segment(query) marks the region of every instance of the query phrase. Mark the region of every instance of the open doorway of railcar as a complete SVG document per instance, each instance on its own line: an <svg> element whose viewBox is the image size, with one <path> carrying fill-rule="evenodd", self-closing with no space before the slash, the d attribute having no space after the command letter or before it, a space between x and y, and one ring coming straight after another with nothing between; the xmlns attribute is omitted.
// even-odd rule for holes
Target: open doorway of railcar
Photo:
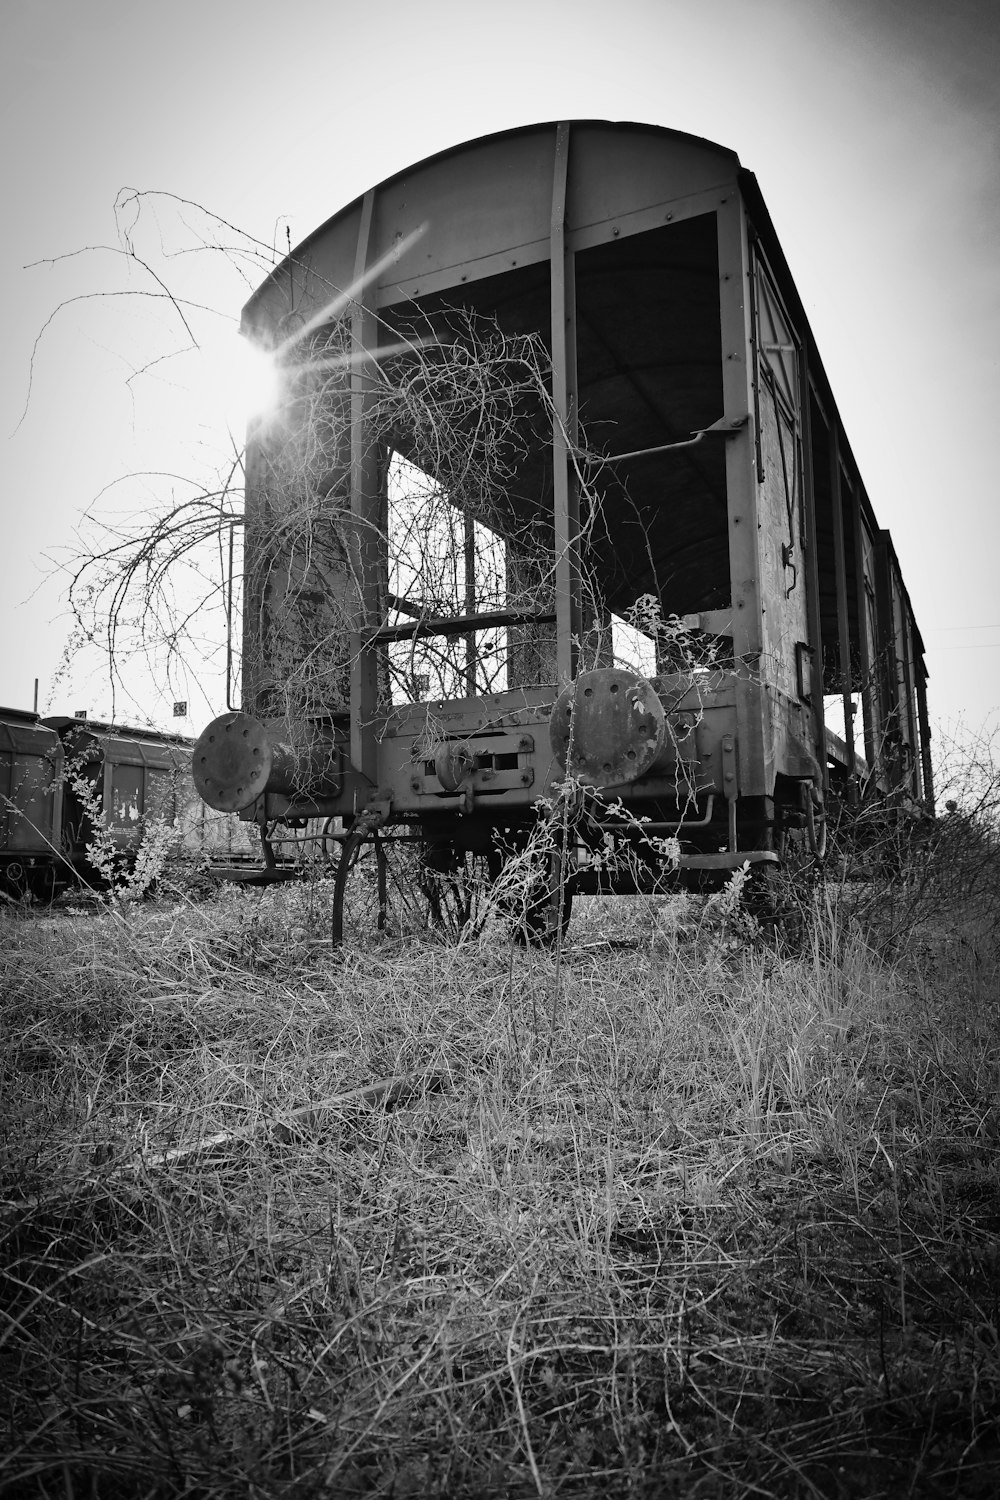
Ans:
<svg viewBox="0 0 1000 1500"><path fill-rule="evenodd" d="M580 436L575 479L579 506L582 621L578 666L617 665L650 677L669 668L669 635L655 621L728 610L731 593L724 444L718 439L671 449L721 420L723 405L717 225L714 214L705 214L576 253L574 321ZM392 645L393 700L450 698L556 682L555 569L551 419L540 404L526 399L518 414L507 481L476 513L457 505L451 513L432 503L434 484L401 440L388 464L389 626L404 626L407 619L551 613L548 622L482 626L457 644L421 641ZM550 308L549 265L544 263L474 282L462 290L462 311L509 338L546 329ZM445 343L453 336L452 289L441 297L387 310L385 319L394 335L417 339L431 326Z"/></svg>

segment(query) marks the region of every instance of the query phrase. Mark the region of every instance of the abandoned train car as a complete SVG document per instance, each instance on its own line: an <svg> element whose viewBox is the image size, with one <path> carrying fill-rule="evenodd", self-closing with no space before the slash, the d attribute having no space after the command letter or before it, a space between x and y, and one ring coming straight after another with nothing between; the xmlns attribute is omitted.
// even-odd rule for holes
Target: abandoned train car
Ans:
<svg viewBox="0 0 1000 1500"><path fill-rule="evenodd" d="M64 715L40 717L36 712L0 707L0 894L12 900L30 895L46 902L66 888L78 884L104 886L111 862L121 871L130 867L154 822L173 831L163 845L172 857L241 873L255 842L195 796L190 773L192 741L177 735ZM93 861L97 842L103 854L103 870Z"/></svg>
<svg viewBox="0 0 1000 1500"><path fill-rule="evenodd" d="M930 809L932 793L923 648L892 543L870 505L798 295L755 178L727 148L655 126L582 121L535 125L467 143L400 172L336 214L278 266L244 309L243 333L273 354L285 384L280 408L255 420L248 435L241 712L221 715L196 744L194 778L206 802L269 828L311 817L334 818L354 860L362 843L378 847L380 883L393 838L419 849L424 871L453 871L475 853L494 870L536 818L536 803L571 776L580 810L565 873L578 890L616 888L599 854L642 818L686 880L710 883L743 865L774 866L793 830L820 856L830 795L875 797L896 808ZM617 888L640 889L658 873L648 849Z"/></svg>
<svg viewBox="0 0 1000 1500"><path fill-rule="evenodd" d="M53 895L57 887L57 866L61 864L60 851L64 783L62 742L55 730L43 724L35 712L0 707L0 893L20 895L30 892L44 899Z"/></svg>

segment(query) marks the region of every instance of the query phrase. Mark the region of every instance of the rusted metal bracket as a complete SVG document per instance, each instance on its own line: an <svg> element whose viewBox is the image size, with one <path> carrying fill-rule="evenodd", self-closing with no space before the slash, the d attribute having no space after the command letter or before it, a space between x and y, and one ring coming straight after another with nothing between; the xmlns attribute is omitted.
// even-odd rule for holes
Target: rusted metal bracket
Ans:
<svg viewBox="0 0 1000 1500"><path fill-rule="evenodd" d="M436 797L436 806L440 806L442 793L462 798L462 811L471 812L474 793L487 790L494 791L532 786L535 774L529 759L535 752L535 741L531 735L500 733L445 741L435 749L433 762L421 756L416 762L424 771L410 776L410 790L417 794ZM498 759L509 763L497 765Z"/></svg>
<svg viewBox="0 0 1000 1500"><path fill-rule="evenodd" d="M705 428L694 433L687 439L613 455L602 455L602 462L613 463L692 447L701 442L703 438L709 435L729 435L740 430L749 420L748 414L733 420L723 417Z"/></svg>
<svg viewBox="0 0 1000 1500"><path fill-rule="evenodd" d="M735 853L737 849L737 824L736 815L738 792L736 744L735 737L729 733L722 737L721 743L723 774L723 792L727 803L728 821L728 839L730 852Z"/></svg>
<svg viewBox="0 0 1000 1500"><path fill-rule="evenodd" d="M545 624L555 622L557 617L554 611L490 611L454 616L423 619L415 623L381 627L372 638L378 644L410 640L430 636L450 637L480 630L530 624Z"/></svg>
<svg viewBox="0 0 1000 1500"><path fill-rule="evenodd" d="M715 872L739 870L745 866L755 867L765 865L776 867L780 866L780 858L774 851L762 850L723 852L712 854L681 854L677 867L681 870Z"/></svg>
<svg viewBox="0 0 1000 1500"><path fill-rule="evenodd" d="M390 798L371 800L357 815L351 832L363 832L367 836L375 832L391 819L392 807Z"/></svg>
<svg viewBox="0 0 1000 1500"><path fill-rule="evenodd" d="M638 818L632 820L618 819L590 819L594 826L610 832L620 831L659 835L704 828L710 825L714 814L715 793L708 793L704 815L699 818L667 820L649 820Z"/></svg>

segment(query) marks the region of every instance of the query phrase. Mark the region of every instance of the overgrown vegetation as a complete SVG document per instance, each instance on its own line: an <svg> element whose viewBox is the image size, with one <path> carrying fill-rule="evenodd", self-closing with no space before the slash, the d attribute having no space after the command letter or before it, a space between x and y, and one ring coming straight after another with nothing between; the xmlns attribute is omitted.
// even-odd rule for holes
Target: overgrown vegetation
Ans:
<svg viewBox="0 0 1000 1500"><path fill-rule="evenodd" d="M896 872L898 891L920 890L905 944L883 941L876 909L818 886L794 954L755 941L737 912L681 896L578 902L561 953L524 949L497 940L328 947L328 882L261 893L229 889L198 907L182 901L94 915L7 916L4 921L3 1195L0 1389L4 1390L2 1484L11 1495L957 1495L994 1495L1000 1467L1000 1187L1000 1034L996 915L955 877L993 835L969 806L941 824L955 860ZM378 1096L336 1097L387 1076L405 1084Z"/></svg>

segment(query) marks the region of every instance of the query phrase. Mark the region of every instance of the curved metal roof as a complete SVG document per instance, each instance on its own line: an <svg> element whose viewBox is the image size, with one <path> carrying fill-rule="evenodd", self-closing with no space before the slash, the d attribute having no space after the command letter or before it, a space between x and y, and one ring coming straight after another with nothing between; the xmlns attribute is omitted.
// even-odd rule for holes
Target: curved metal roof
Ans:
<svg viewBox="0 0 1000 1500"><path fill-rule="evenodd" d="M377 301L403 300L548 257L552 202L552 173L560 122L548 121L492 134L453 146L398 171L340 209L300 243L263 282L244 308L245 330L271 328L292 310L312 309L349 290L365 267L379 266ZM570 138L567 225L573 232L655 210L672 201L734 182L741 166L735 151L683 132L644 123L579 120L564 123ZM362 266L357 261L366 201L371 211Z"/></svg>

